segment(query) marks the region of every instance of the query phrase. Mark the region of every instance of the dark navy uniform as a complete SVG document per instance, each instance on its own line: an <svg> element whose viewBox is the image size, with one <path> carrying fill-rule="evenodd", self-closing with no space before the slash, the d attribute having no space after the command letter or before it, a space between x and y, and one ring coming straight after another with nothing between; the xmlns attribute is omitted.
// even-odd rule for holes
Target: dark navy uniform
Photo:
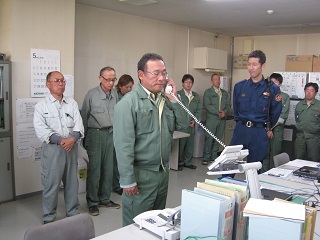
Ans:
<svg viewBox="0 0 320 240"><path fill-rule="evenodd" d="M271 127L276 124L281 112L282 107L281 102L280 88L272 82L268 84L263 77L260 81L256 83L253 82L251 78L248 80L243 80L237 83L234 88L233 99L234 118L236 122L236 125L230 145L243 145L245 149L249 149L249 154L247 158L247 162L255 162L259 161L262 162L266 156L268 138L267 137L266 127L268 120L268 107L270 103L269 119Z"/></svg>

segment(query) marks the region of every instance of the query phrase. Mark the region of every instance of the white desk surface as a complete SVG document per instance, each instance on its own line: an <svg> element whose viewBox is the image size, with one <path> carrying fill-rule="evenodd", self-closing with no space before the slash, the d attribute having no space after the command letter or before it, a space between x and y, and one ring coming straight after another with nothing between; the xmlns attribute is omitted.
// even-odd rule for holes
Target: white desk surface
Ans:
<svg viewBox="0 0 320 240"><path fill-rule="evenodd" d="M146 229L142 229L142 230L139 229L139 225L135 224L132 224L113 231L100 236L93 238L95 240L145 240L157 240L161 239L161 237L155 234L154 234Z"/></svg>
<svg viewBox="0 0 320 240"><path fill-rule="evenodd" d="M295 176L291 173L288 177L284 178L277 177L264 174L260 174L259 177L262 186L264 186L264 184L272 184L275 186L274 190L277 190L277 187L285 187L293 189L293 191L301 192L303 191L308 193L313 194L316 189L312 181L303 179ZM304 166L320 167L318 162L315 162L297 159L292 161L288 163L278 167L279 168L289 169L294 170ZM315 232L313 240L320 240L320 213L318 208L317 217L315 228Z"/></svg>
<svg viewBox="0 0 320 240"><path fill-rule="evenodd" d="M190 134L178 131L174 131L173 135L173 139L176 139L188 137L190 136Z"/></svg>
<svg viewBox="0 0 320 240"><path fill-rule="evenodd" d="M158 240L162 238L156 235L149 231L145 229L140 230L138 224L132 224L127 226L94 238L94 240L115 240L113 239L122 240L128 240L126 239L135 240ZM274 177L262 174L259 175L259 179L263 184L263 182L273 184L276 186L282 186L299 190L303 189L308 192L312 192L316 189L315 186L309 185L305 183L291 181L289 175L288 179L282 179L278 177ZM294 160L285 165L280 167L294 167L298 168L306 165L311 166L316 166L320 164L318 163L301 160ZM315 228L315 232L320 235L320 214L318 211L317 215L317 219ZM315 234L313 240L320 240L319 236Z"/></svg>

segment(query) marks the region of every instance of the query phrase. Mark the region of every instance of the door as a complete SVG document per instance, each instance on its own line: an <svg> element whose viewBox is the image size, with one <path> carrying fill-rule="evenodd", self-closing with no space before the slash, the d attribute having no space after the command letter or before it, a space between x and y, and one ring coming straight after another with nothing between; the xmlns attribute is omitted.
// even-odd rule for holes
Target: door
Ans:
<svg viewBox="0 0 320 240"><path fill-rule="evenodd" d="M12 173L12 169L11 148L11 141L10 137L3 137L5 138L0 138L0 151L1 155L0 160L0 202L8 201L13 199L13 194Z"/></svg>

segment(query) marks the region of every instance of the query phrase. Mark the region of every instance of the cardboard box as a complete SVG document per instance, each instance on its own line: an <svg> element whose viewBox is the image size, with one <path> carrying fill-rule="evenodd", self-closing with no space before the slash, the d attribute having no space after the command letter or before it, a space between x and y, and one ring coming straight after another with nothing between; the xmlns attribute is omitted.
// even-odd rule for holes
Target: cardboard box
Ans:
<svg viewBox="0 0 320 240"><path fill-rule="evenodd" d="M313 61L313 70L311 71L316 72L320 72L320 57L318 57L314 56Z"/></svg>
<svg viewBox="0 0 320 240"><path fill-rule="evenodd" d="M312 72L313 70L313 62L314 56L312 55L288 55L286 56L285 71L290 72Z"/></svg>
<svg viewBox="0 0 320 240"><path fill-rule="evenodd" d="M234 56L233 63L233 68L236 69L247 69L248 55L242 55L240 56Z"/></svg>

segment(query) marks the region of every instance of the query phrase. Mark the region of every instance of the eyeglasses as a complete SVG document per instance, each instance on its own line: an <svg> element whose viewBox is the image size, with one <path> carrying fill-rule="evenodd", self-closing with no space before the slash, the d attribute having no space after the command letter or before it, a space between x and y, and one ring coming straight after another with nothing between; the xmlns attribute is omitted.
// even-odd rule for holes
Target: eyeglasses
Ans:
<svg viewBox="0 0 320 240"><path fill-rule="evenodd" d="M113 82L113 83L117 81L117 78L116 77L112 79L106 79L105 77L101 76L107 83Z"/></svg>
<svg viewBox="0 0 320 240"><path fill-rule="evenodd" d="M57 84L62 83L62 84L66 83L66 80L63 78L60 79L56 78L53 80L48 82L54 82L52 83Z"/></svg>
<svg viewBox="0 0 320 240"><path fill-rule="evenodd" d="M154 76L159 77L160 75L164 78L167 79L168 77L168 73L166 71L160 72L152 72L146 71L146 73L148 73Z"/></svg>

